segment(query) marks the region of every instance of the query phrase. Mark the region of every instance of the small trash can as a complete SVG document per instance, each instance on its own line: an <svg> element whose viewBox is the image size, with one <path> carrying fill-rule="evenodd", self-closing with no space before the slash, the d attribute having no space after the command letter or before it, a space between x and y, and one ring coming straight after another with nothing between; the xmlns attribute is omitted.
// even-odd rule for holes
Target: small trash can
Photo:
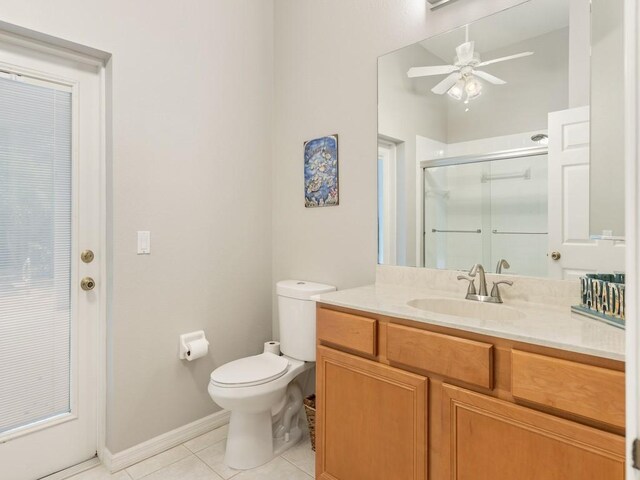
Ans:
<svg viewBox="0 0 640 480"><path fill-rule="evenodd" d="M316 448L315 443L315 426L316 404L316 400L315 395L311 395L304 399L304 405L308 424L311 443L312 450L315 452Z"/></svg>

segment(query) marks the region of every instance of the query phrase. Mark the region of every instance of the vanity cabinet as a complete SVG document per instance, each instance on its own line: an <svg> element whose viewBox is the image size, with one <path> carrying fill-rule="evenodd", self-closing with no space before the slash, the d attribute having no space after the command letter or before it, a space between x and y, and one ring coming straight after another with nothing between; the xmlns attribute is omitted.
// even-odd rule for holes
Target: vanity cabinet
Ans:
<svg viewBox="0 0 640 480"><path fill-rule="evenodd" d="M624 476L625 444L624 437L624 364L617 361L522 343L423 323L319 304L317 312L317 361L316 478L323 480L575 480L622 480Z"/></svg>
<svg viewBox="0 0 640 480"><path fill-rule="evenodd" d="M317 364L317 405L322 407L317 409L316 426L316 445L318 457L316 478L326 480L386 480L395 479L426 480L427 404L428 382L425 377L404 371L326 347L318 347Z"/></svg>
<svg viewBox="0 0 640 480"><path fill-rule="evenodd" d="M537 354L513 350L511 354L512 366L512 393L515 398L593 419L622 429L625 424L625 381L623 372Z"/></svg>
<svg viewBox="0 0 640 480"><path fill-rule="evenodd" d="M624 478L624 437L612 434L484 395L444 384L444 427L442 441L450 445L451 478L458 480L486 480L507 479L530 480L618 480Z"/></svg>

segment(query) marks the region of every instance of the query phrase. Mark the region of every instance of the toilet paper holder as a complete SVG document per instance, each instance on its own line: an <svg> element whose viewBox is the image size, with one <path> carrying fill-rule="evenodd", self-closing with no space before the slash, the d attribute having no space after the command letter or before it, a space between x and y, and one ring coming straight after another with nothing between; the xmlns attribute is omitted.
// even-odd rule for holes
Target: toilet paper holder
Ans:
<svg viewBox="0 0 640 480"><path fill-rule="evenodd" d="M179 354L179 358L183 360L187 358L187 353L189 352L189 348L188 344L202 339L208 342L206 339L204 331L197 331L180 335Z"/></svg>

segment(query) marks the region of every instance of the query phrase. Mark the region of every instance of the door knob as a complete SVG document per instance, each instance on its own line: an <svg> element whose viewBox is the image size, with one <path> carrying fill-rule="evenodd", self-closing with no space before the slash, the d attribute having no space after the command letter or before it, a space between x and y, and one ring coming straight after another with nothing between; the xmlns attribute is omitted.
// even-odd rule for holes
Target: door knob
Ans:
<svg viewBox="0 0 640 480"><path fill-rule="evenodd" d="M83 250L81 254L81 260L85 263L91 263L94 259L95 256L93 251L91 250Z"/></svg>
<svg viewBox="0 0 640 480"><path fill-rule="evenodd" d="M87 291L93 290L95 286L95 282L93 278L89 277L84 277L81 281L81 286L82 290Z"/></svg>
<svg viewBox="0 0 640 480"><path fill-rule="evenodd" d="M555 251L551 253L551 256L552 260L557 261L561 258L561 253L557 251Z"/></svg>

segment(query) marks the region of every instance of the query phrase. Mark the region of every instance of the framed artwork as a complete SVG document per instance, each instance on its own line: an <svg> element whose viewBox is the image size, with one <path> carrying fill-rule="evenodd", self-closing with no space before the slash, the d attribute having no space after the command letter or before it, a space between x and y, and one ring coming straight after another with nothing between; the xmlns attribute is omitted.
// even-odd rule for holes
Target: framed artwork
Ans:
<svg viewBox="0 0 640 480"><path fill-rule="evenodd" d="M304 146L304 173L305 207L310 208L318 207L335 206L339 205L338 172L338 134L305 141Z"/></svg>

